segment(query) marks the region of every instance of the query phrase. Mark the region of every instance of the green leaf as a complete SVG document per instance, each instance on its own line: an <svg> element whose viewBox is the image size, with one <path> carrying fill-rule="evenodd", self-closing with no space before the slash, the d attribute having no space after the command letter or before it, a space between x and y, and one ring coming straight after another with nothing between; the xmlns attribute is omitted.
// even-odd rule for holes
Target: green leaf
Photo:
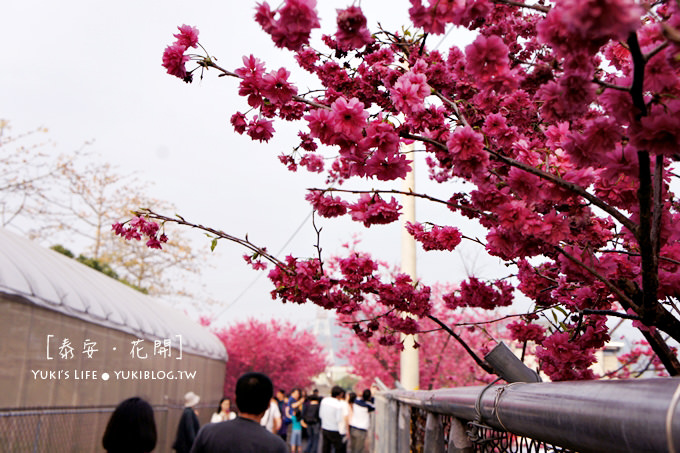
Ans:
<svg viewBox="0 0 680 453"><path fill-rule="evenodd" d="M211 252L214 251L215 248L217 244L217 238L214 238L211 243Z"/></svg>
<svg viewBox="0 0 680 453"><path fill-rule="evenodd" d="M556 306L553 308L559 311L566 316L567 316L567 313L565 309L560 306Z"/></svg>

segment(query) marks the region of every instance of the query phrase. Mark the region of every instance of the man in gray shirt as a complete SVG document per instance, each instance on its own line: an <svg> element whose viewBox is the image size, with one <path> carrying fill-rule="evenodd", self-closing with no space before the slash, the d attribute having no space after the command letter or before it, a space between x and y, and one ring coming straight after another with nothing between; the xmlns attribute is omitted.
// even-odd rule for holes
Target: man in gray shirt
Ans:
<svg viewBox="0 0 680 453"><path fill-rule="evenodd" d="M238 379L235 391L236 397L235 401L239 411L238 417L232 420L206 425L199 431L190 453L288 453L287 444L279 437L268 431L260 425L260 421L268 407L273 394L273 386L271 380L265 375L261 373L250 372L243 375Z"/></svg>

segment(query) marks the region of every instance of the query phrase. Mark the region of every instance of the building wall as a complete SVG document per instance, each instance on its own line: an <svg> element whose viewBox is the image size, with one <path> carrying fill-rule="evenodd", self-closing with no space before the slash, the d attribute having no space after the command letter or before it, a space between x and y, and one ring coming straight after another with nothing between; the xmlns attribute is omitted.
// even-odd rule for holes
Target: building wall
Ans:
<svg viewBox="0 0 680 453"><path fill-rule="evenodd" d="M0 410L50 407L89 408L113 407L126 398L137 396L144 398L157 409L156 416L159 438L158 452L170 451L183 401L183 395L190 390L201 396L200 422L206 423L221 397L225 373L225 362L183 352L180 360L178 349L172 348L169 358L155 353L153 341L145 340L137 344L142 350L132 351L137 338L129 334L80 320L55 311L48 310L9 296L0 296L0 406ZM0 445L10 445L10 436L20 435L51 446L48 451L101 451L101 437L111 412L94 411L75 416L49 417L32 423L37 425L18 429L21 417L0 417ZM59 347L66 338L73 348L73 358L62 358L59 354ZM86 341L94 342L91 359L83 349ZM179 347L179 338L172 338L173 346ZM109 374L108 380L104 380L104 372ZM88 429L81 429L86 421Z"/></svg>

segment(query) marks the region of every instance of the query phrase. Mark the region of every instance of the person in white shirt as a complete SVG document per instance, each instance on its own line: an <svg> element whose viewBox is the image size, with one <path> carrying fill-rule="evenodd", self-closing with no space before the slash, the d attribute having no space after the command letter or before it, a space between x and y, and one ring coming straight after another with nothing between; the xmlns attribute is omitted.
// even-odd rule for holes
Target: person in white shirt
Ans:
<svg viewBox="0 0 680 453"><path fill-rule="evenodd" d="M215 423L230 420L236 419L236 413L231 410L231 401L228 397L223 397L219 404L216 412L212 414L210 422Z"/></svg>
<svg viewBox="0 0 680 453"><path fill-rule="evenodd" d="M370 418L369 413L375 410L372 401L372 396L370 390L366 389L362 394L362 398L357 398L353 401L351 418L349 422L351 449L352 453L364 453L366 451L366 440L367 434L370 424Z"/></svg>
<svg viewBox="0 0 680 453"><path fill-rule="evenodd" d="M321 420L322 442L322 453L330 453L332 447L335 453L346 453L346 445L343 441L341 431L342 427L345 423L345 412L344 407L348 405L344 400L345 392L340 386L334 386L331 390L331 396L323 398L320 404L319 411L319 416Z"/></svg>
<svg viewBox="0 0 680 453"><path fill-rule="evenodd" d="M278 407L278 403L276 399L272 398L270 402L269 408L268 408L259 423L269 431L276 435L281 426L282 420L280 411Z"/></svg>

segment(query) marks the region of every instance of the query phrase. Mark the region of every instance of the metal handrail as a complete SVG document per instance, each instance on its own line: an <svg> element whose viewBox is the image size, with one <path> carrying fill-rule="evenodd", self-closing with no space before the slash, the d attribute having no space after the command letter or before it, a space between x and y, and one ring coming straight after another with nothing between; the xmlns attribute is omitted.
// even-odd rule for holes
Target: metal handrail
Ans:
<svg viewBox="0 0 680 453"><path fill-rule="evenodd" d="M653 379L585 381L537 383L517 383L484 387L467 387L429 391L391 391L380 394L389 401L420 408L429 412L454 416L462 420L471 421L477 420L492 428L582 452L680 452L680 407L676 395L680 388L680 378L659 378Z"/></svg>

